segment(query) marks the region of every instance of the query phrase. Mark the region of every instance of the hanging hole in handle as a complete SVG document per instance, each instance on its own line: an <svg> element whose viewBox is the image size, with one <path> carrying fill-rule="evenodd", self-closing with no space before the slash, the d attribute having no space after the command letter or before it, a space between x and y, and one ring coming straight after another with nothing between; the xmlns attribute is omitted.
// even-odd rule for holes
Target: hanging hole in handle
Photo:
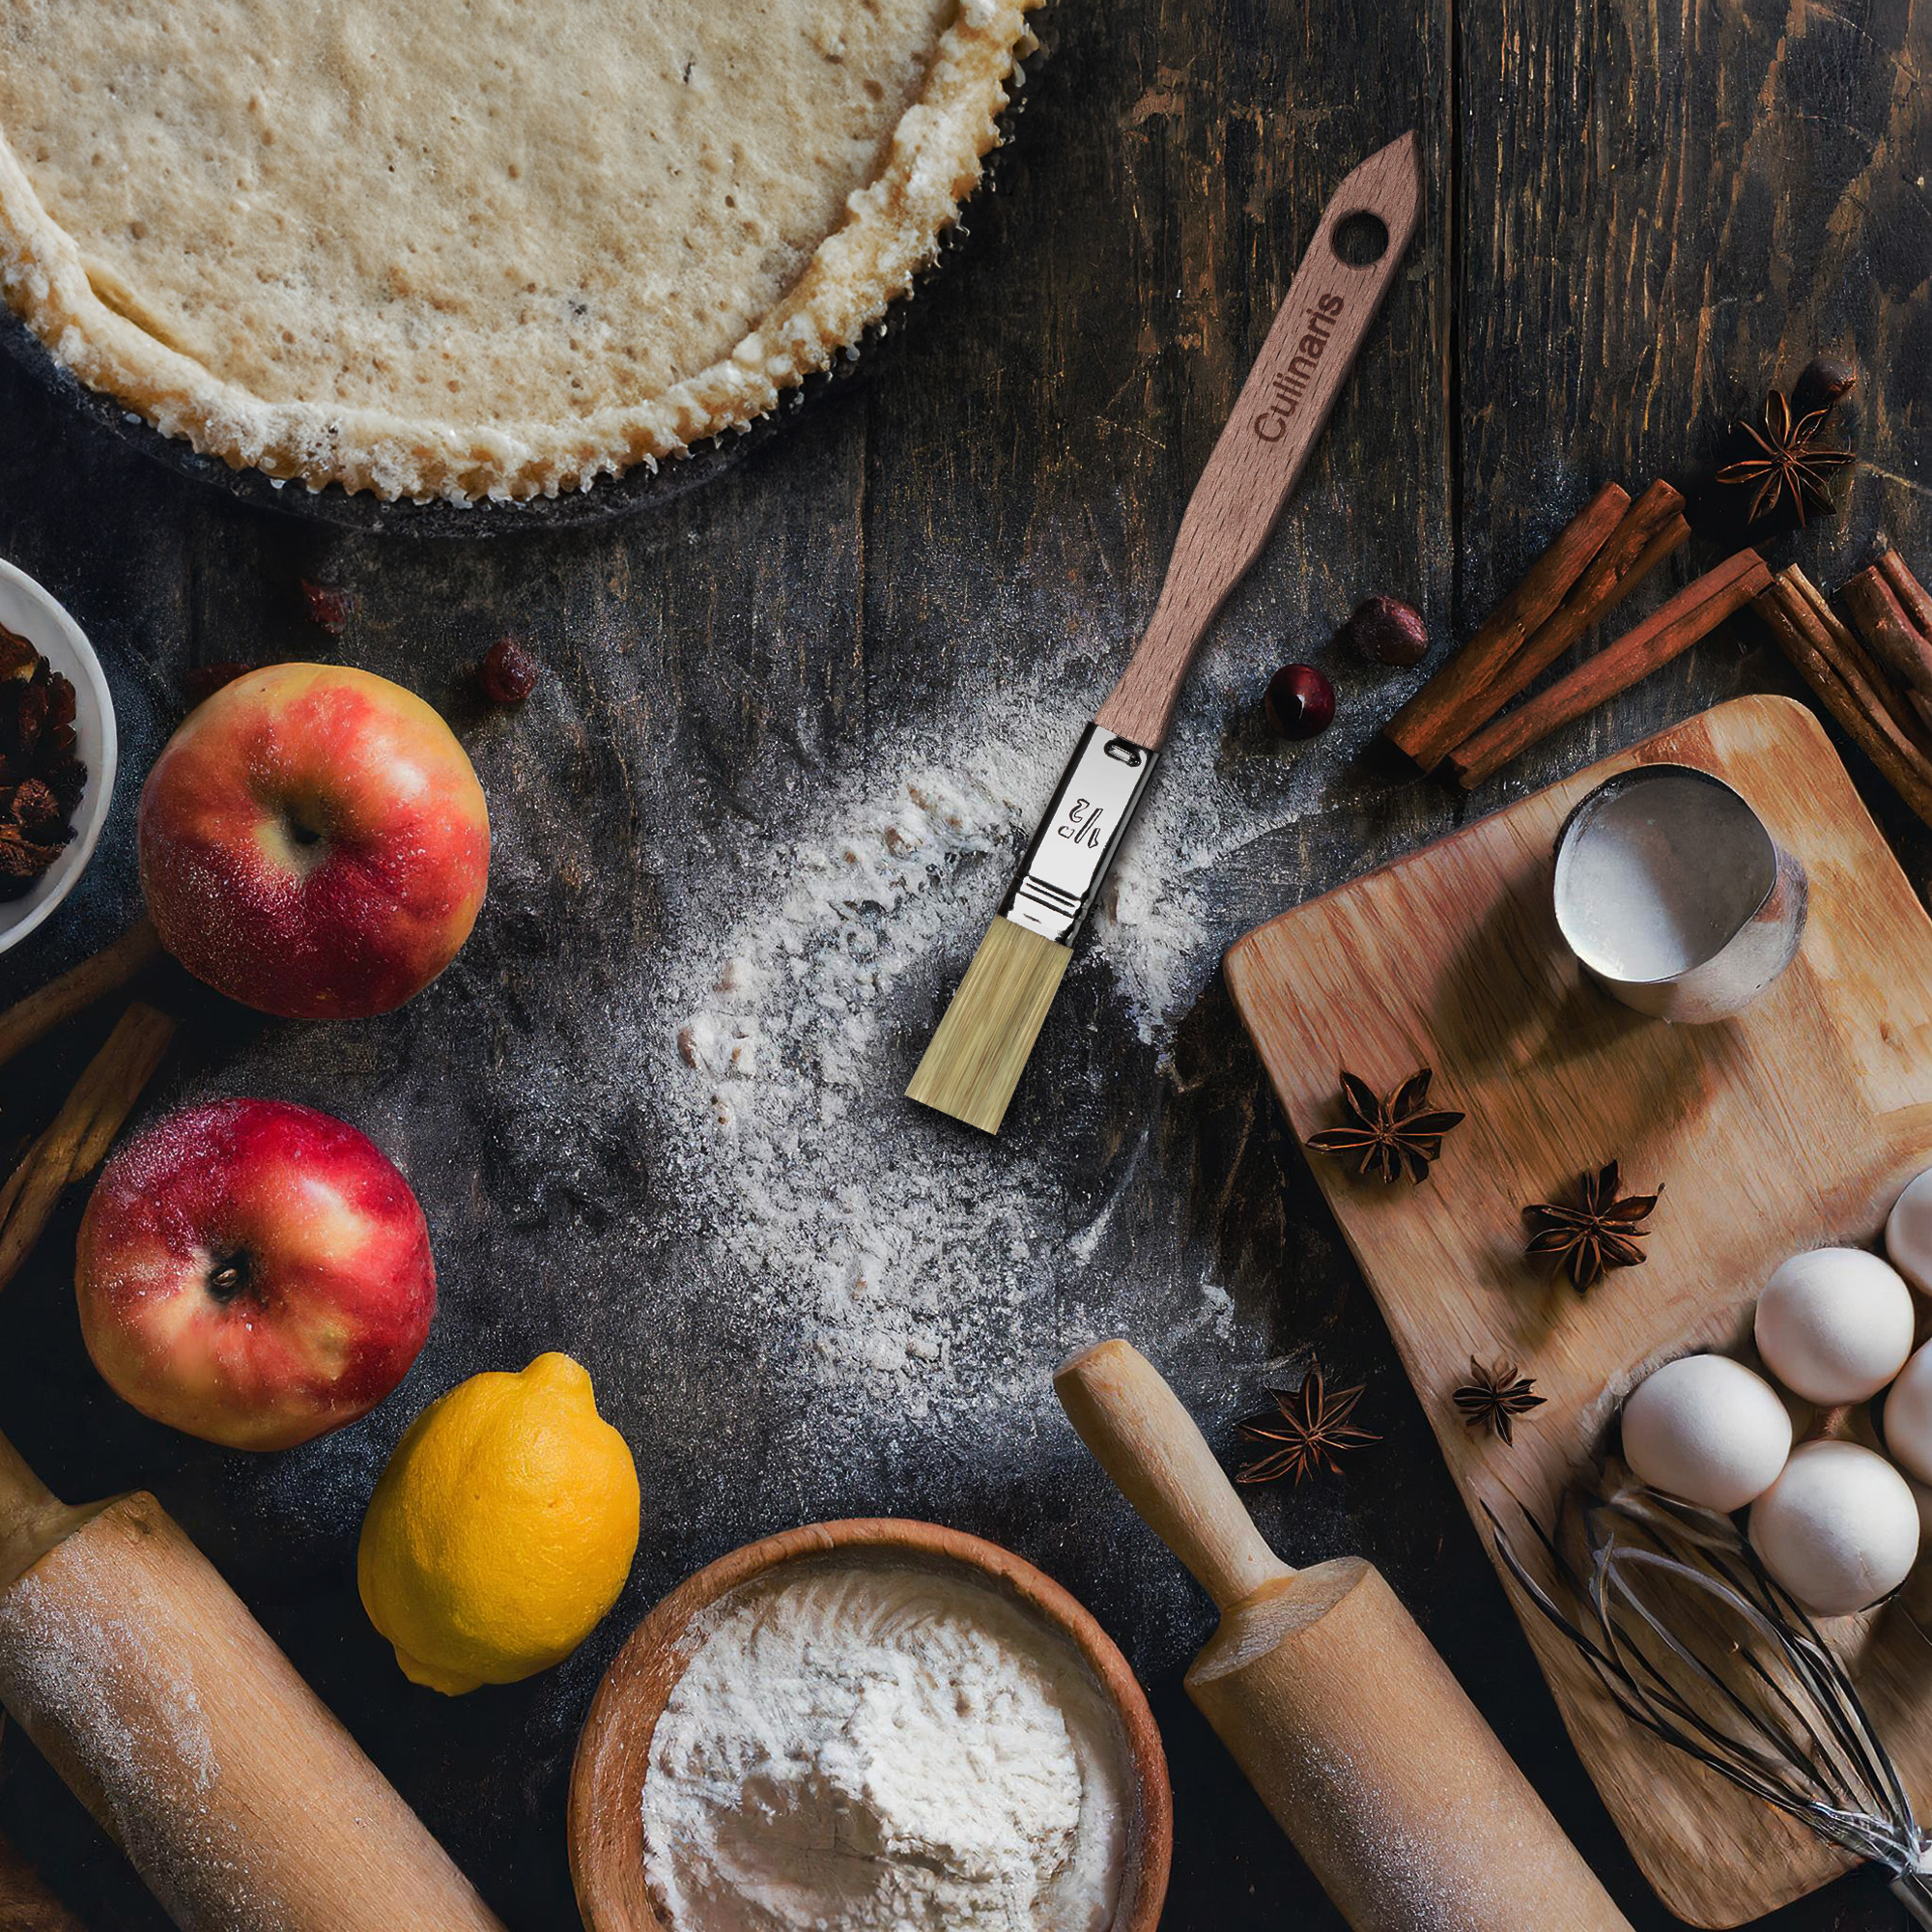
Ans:
<svg viewBox="0 0 1932 1932"><path fill-rule="evenodd" d="M1331 236L1331 246L1338 257L1350 267L1367 267L1379 260L1388 247L1390 237L1386 224L1373 213L1357 212L1345 216L1336 225Z"/></svg>

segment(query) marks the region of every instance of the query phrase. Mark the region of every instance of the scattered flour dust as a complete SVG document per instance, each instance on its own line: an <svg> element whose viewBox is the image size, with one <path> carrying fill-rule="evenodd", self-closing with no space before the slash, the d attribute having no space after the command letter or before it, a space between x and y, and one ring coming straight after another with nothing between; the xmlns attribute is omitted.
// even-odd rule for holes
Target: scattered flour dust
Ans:
<svg viewBox="0 0 1932 1932"><path fill-rule="evenodd" d="M647 1878L674 1932L1098 1932L1114 1919L1132 1800L1116 1722L1097 1685L1072 1648L983 1585L933 1571L863 1564L810 1568L749 1586L721 1605L657 1722L642 1797Z"/></svg>
<svg viewBox="0 0 1932 1932"><path fill-rule="evenodd" d="M1069 1223L1064 1185L1011 1142L962 1142L899 1097L924 1034L988 922L1078 729L1063 713L1033 723L1005 707L1008 736L940 760L909 739L879 753L874 769L900 774L872 792L814 799L811 818L834 829L775 846L741 883L736 915L689 955L678 1018L673 1105L689 1117L678 1189L716 1251L741 1266L761 1329L796 1322L805 1371L821 1393L845 1390L867 1408L894 1378L894 1412L921 1416L957 1356L970 1353L975 1390L1040 1397L1038 1358L1014 1338L1037 1322L1042 1292L1068 1264L1091 1262L1116 1201L1088 1227ZM1160 1047L1173 1014L1198 996L1229 937L1208 919L1201 882L1232 815L1214 779L1212 744L1198 742L1164 761L1082 947L1102 959L1145 1041ZM1206 1284L1197 1324L1226 1336L1232 1305L1224 1290Z"/></svg>

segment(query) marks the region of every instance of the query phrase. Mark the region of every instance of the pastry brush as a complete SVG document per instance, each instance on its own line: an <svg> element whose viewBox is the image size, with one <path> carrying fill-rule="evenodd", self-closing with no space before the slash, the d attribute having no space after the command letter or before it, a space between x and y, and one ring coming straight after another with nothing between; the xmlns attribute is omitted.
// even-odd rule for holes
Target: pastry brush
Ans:
<svg viewBox="0 0 1932 1932"><path fill-rule="evenodd" d="M996 1133L1119 844L1153 772L1190 660L1215 613L1263 548L1318 438L1417 225L1420 192L1418 144L1413 130L1358 164L1332 197L1188 504L1153 616L1123 675L1081 736L1002 905L905 1091L909 1097L991 1133ZM1352 264L1338 250L1338 231L1363 215L1385 231L1385 245L1372 262Z"/></svg>

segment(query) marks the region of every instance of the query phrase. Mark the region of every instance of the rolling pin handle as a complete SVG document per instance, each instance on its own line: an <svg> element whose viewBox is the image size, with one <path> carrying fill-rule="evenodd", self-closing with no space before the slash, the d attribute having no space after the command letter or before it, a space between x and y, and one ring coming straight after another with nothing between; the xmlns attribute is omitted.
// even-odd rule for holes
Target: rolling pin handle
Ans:
<svg viewBox="0 0 1932 1932"><path fill-rule="evenodd" d="M4 1589L87 1515L62 1503L26 1463L4 1435L0 1433L0 1589Z"/></svg>
<svg viewBox="0 0 1932 1932"><path fill-rule="evenodd" d="M4 1435L0 1433L0 1526L31 1514L37 1514L54 1503L56 1499Z"/></svg>
<svg viewBox="0 0 1932 1932"><path fill-rule="evenodd" d="M1055 1389L1077 1433L1147 1523L1225 1610L1267 1584L1284 1581L1295 1575L1268 1548L1191 1416L1151 1364L1124 1340L1114 1339L1091 1347L1068 1359L1055 1376Z"/></svg>

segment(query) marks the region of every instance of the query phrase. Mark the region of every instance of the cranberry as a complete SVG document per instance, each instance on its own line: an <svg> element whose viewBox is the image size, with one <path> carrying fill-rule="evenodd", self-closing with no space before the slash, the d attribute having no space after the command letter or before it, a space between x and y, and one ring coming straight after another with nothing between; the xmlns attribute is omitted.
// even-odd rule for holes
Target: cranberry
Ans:
<svg viewBox="0 0 1932 1932"><path fill-rule="evenodd" d="M1419 663L1429 652L1429 639L1422 615L1410 606L1393 598L1378 595L1361 601L1338 633L1338 640L1350 644L1372 662L1404 668Z"/></svg>
<svg viewBox="0 0 1932 1932"><path fill-rule="evenodd" d="M484 694L492 702L500 705L519 705L529 696L538 679L540 668L536 659L514 639L506 637L493 645L478 667L477 675Z"/></svg>
<svg viewBox="0 0 1932 1932"><path fill-rule="evenodd" d="M1310 738L1326 728L1334 717L1335 696L1329 680L1319 670L1307 665L1292 664L1277 671L1269 681L1264 696L1264 709L1269 727L1280 737L1295 740Z"/></svg>
<svg viewBox="0 0 1932 1932"><path fill-rule="evenodd" d="M304 579L300 584L312 620L332 636L339 636L355 607L355 594L350 590L328 587Z"/></svg>
<svg viewBox="0 0 1932 1932"><path fill-rule="evenodd" d="M256 668L253 664L239 662L225 662L188 668L183 675L183 684L191 706L198 705L222 688Z"/></svg>

